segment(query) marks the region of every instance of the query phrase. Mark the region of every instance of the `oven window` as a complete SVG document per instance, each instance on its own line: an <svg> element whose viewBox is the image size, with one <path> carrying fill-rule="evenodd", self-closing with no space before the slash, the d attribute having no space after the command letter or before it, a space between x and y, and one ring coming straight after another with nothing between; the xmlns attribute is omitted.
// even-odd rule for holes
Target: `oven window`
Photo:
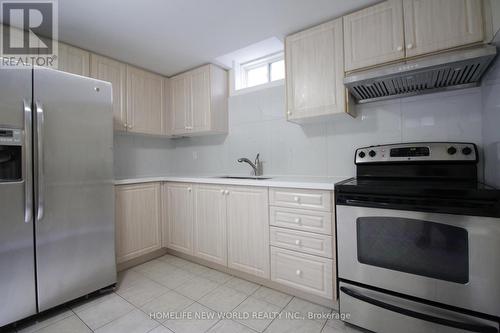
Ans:
<svg viewBox="0 0 500 333"><path fill-rule="evenodd" d="M360 263L423 276L464 284L469 281L468 235L466 229L448 225L426 221L393 217L359 217L357 221L357 239L358 259Z"/></svg>

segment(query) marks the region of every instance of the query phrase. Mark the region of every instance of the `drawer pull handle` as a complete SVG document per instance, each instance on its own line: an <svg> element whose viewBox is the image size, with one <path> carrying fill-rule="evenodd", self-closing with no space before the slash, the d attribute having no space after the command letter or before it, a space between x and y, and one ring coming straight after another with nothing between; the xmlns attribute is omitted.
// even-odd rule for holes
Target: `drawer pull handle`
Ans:
<svg viewBox="0 0 500 333"><path fill-rule="evenodd" d="M295 240L295 243L298 247L300 245L301 241L299 240Z"/></svg>
<svg viewBox="0 0 500 333"><path fill-rule="evenodd" d="M296 271L296 275L299 276L302 274L302 273L300 269L299 269L297 270Z"/></svg>

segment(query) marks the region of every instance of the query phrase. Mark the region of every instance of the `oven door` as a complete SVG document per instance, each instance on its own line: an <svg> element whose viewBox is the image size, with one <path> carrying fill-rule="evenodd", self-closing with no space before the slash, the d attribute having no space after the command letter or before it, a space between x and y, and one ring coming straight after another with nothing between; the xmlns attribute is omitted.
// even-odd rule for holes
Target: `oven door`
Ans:
<svg viewBox="0 0 500 333"><path fill-rule="evenodd" d="M337 205L338 262L340 278L420 298L500 317L500 220L495 218L466 216Z"/></svg>

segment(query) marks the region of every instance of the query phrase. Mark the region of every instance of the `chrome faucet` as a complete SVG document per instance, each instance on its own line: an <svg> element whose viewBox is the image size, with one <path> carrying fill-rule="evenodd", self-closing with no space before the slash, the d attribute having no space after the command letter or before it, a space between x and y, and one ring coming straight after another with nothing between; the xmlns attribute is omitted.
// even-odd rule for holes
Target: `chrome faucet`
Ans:
<svg viewBox="0 0 500 333"><path fill-rule="evenodd" d="M260 154L258 153L256 157L254 162L251 161L247 158L241 158L237 160L239 163L243 163L243 162L248 164L252 167L254 175L255 176L261 176L262 174L262 163L260 160Z"/></svg>

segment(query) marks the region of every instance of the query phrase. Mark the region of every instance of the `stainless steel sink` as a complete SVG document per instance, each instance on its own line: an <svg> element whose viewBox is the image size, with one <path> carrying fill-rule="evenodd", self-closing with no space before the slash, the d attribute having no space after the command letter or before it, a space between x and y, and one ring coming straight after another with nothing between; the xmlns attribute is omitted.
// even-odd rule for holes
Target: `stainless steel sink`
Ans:
<svg viewBox="0 0 500 333"><path fill-rule="evenodd" d="M220 176L215 178L232 179L240 179L257 180L264 180L271 179L270 177L266 177L256 176L258 177L252 176Z"/></svg>

